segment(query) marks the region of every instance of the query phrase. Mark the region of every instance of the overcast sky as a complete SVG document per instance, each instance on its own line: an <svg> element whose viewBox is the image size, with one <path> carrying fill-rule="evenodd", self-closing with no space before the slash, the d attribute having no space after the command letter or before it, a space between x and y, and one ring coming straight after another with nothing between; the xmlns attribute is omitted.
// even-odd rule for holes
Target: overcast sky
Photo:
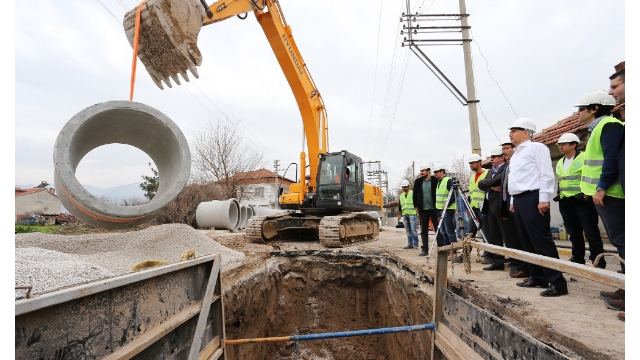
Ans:
<svg viewBox="0 0 640 360"><path fill-rule="evenodd" d="M284 13L303 57L325 101L329 117L330 151L346 149L368 161L381 160L383 169L389 172L390 187L398 184L404 168L415 162L441 162L450 167L453 157L468 156L471 150L467 108L461 105L407 47L400 47L399 21L406 0L364 1L303 1L281 0ZM483 156L499 143L493 130L502 139L508 135L508 126L517 118L495 82L489 77L488 66L518 116L533 119L540 130L571 114L577 101L589 90L606 89L615 64L625 60L624 1L593 0L555 1L466 1L474 41L472 48L477 95L486 119L478 112ZM84 108L100 102L128 99L132 51L121 25L125 11L136 6L135 0L33 1L15 3L15 184L37 184L43 180L53 183L53 146L60 130L69 119ZM295 99L256 19L251 13L245 21L234 18L203 28L198 41L203 57L199 80L164 90L157 88L139 61L134 100L154 107L174 120L188 139L211 120L238 123L248 144L263 151L269 169L277 158L285 165L299 160L302 124ZM109 145L92 151L80 164L77 175L81 183L103 188L140 181L141 174L150 174L147 154L124 145ZM462 46L429 46L422 49L466 95ZM458 13L458 1L412 1L413 12ZM423 26L442 25L422 21Z"/></svg>

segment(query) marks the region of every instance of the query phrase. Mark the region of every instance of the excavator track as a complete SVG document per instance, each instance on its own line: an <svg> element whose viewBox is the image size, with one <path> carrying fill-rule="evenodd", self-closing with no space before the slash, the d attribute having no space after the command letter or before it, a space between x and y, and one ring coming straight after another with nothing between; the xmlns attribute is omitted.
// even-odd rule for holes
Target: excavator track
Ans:
<svg viewBox="0 0 640 360"><path fill-rule="evenodd" d="M278 236L276 226L278 219L289 217L287 213L283 213L281 214L277 214L265 216L253 216L247 223L245 229L248 240L253 243L265 244L274 238Z"/></svg>
<svg viewBox="0 0 640 360"><path fill-rule="evenodd" d="M380 230L378 220L367 214L363 213L348 213L335 216L326 216L322 218L319 228L319 239L321 244L326 247L344 247L373 240L378 236Z"/></svg>

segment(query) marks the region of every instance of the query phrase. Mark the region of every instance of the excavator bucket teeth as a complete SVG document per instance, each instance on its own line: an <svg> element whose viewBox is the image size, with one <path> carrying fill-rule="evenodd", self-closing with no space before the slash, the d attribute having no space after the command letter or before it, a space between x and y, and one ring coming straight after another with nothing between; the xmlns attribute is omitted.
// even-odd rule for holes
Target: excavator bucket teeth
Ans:
<svg viewBox="0 0 640 360"><path fill-rule="evenodd" d="M197 37L206 16L205 8L199 0L148 0L142 5L138 45L138 56L155 84L163 90L163 83L171 88L171 79L180 86L179 73L185 81L189 81L186 70L190 70L195 78L199 77L196 69L202 62L202 56L197 46ZM135 27L137 7L125 13L123 22L125 33L130 44L134 46Z"/></svg>

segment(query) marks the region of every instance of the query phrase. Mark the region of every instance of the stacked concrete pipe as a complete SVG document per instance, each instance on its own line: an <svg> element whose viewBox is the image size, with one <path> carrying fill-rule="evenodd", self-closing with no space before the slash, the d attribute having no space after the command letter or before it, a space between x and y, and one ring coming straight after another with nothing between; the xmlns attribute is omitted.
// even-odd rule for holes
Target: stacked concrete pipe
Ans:
<svg viewBox="0 0 640 360"><path fill-rule="evenodd" d="M246 225L248 218L247 209L246 205L240 205L240 217L239 222L238 229L244 229Z"/></svg>
<svg viewBox="0 0 640 360"><path fill-rule="evenodd" d="M236 230L239 228L241 216L240 207L238 201L234 198L228 200L222 201L215 200L207 202L200 203L196 209L196 220L198 227L205 228L210 228L232 230Z"/></svg>
<svg viewBox="0 0 640 360"><path fill-rule="evenodd" d="M135 226L150 220L182 191L189 177L191 161L190 151L186 139L176 124L169 118L158 110L140 103L125 101L112 101L93 105L83 110L70 119L59 134L54 147L54 180L59 199L66 209L77 218L84 222L100 228L113 229ZM127 144L135 147L146 153L154 162L157 167L160 180L159 187L154 197L149 203L133 206L121 206L108 203L99 199L87 191L78 181L75 176L76 170L83 157L97 147L114 143Z"/></svg>

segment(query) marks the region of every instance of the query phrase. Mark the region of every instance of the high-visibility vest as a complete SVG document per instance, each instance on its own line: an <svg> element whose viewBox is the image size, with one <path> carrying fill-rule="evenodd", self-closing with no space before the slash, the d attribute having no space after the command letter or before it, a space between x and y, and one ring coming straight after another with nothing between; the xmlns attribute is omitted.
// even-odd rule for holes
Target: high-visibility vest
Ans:
<svg viewBox="0 0 640 360"><path fill-rule="evenodd" d="M569 197L573 196L581 192L581 186L580 188L582 170L585 154L584 152L580 152L569 166L565 172L564 162L567 157L563 157L556 165L556 171L558 178L558 189L560 198Z"/></svg>
<svg viewBox="0 0 640 360"><path fill-rule="evenodd" d="M447 189L447 184L450 178L445 175L440 181L436 189L436 201L435 205L437 210L441 210L447 201L449 193ZM455 201L454 200L447 209L456 209ZM453 194L452 197L453 200Z"/></svg>
<svg viewBox="0 0 640 360"><path fill-rule="evenodd" d="M601 138L602 128L609 123L618 123L624 126L624 123L613 117L607 116L600 120L593 130L586 146L585 157L583 162L582 175L580 185L582 192L587 195L591 196L595 194L602 172L602 167L604 160L604 155L601 143ZM617 198L625 198L619 178L607 189L606 195Z"/></svg>
<svg viewBox="0 0 640 360"><path fill-rule="evenodd" d="M400 202L402 211L402 215L416 215L416 213L413 202L413 191L411 190L410 189L406 195L403 191L400 195Z"/></svg>
<svg viewBox="0 0 640 360"><path fill-rule="evenodd" d="M483 170L482 174L479 176L477 181L475 179L475 173L471 174L469 182L469 191L471 200L470 205L473 208L479 208L479 204L484 201L485 196L485 192L481 190L476 183L485 178L488 172Z"/></svg>

